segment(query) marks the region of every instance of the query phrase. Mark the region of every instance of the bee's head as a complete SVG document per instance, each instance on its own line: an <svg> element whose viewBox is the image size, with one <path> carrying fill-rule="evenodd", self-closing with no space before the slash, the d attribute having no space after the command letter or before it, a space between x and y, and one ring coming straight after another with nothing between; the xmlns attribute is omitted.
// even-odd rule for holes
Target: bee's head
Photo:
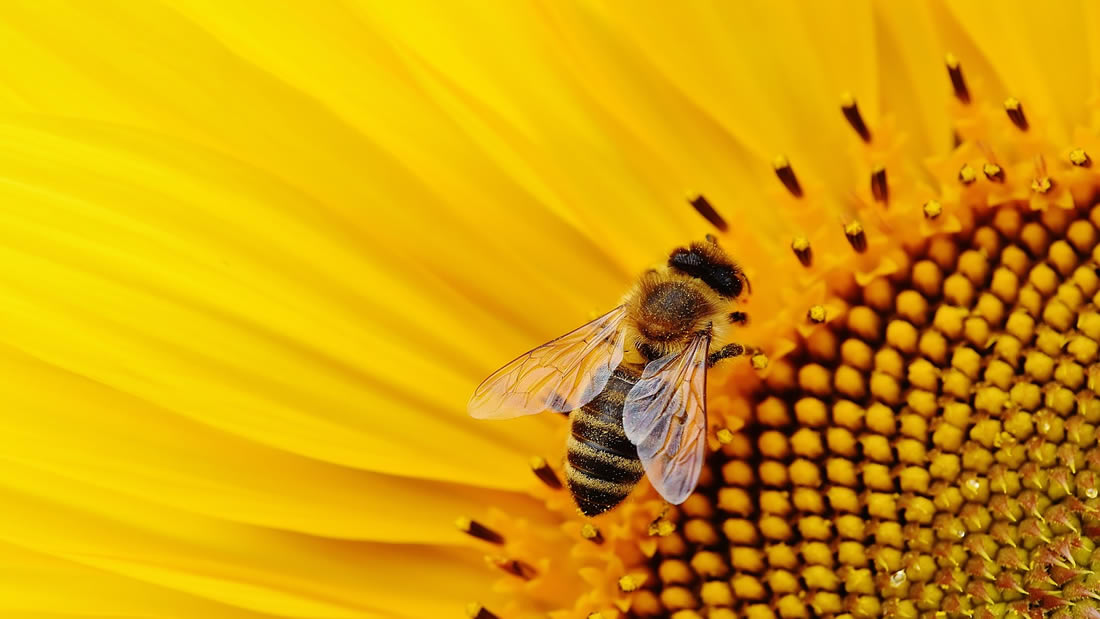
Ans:
<svg viewBox="0 0 1100 619"><path fill-rule="evenodd" d="M672 252L668 260L668 265L672 270L701 280L719 295L727 299L736 299L746 288L751 294L751 285L742 269L720 247L713 236L708 235L704 242L696 242L685 248L678 248Z"/></svg>

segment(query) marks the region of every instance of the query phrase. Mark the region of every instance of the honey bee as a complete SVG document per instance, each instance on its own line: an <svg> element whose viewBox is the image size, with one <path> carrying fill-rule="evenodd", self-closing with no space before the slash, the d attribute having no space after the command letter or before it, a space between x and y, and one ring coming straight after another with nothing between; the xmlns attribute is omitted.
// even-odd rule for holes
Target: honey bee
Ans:
<svg viewBox="0 0 1100 619"><path fill-rule="evenodd" d="M750 283L744 273L709 234L705 241L672 251L665 265L644 273L615 309L564 335L524 354L489 376L475 391L468 404L469 415L481 419L503 419L545 411L572 412L564 469L570 491L580 511L588 517L604 513L623 501L645 474L664 500L680 505L696 487L705 457L706 433L706 369L719 361L744 354L744 346L726 342L732 325L746 322L746 314L729 309Z"/></svg>

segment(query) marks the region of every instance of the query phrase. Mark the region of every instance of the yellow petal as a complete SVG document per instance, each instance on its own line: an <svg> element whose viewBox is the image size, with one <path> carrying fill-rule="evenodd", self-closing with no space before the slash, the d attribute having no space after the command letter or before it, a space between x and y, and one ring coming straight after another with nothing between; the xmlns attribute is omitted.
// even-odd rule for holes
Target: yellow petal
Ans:
<svg viewBox="0 0 1100 619"><path fill-rule="evenodd" d="M629 52L647 56L662 73L765 162L780 152L821 178L826 177L842 181L852 174L835 156L836 149L853 138L839 111L840 94L849 90L859 98L869 119L877 116L877 90L869 3L857 5L850 14L821 7L821 14L808 14L805 6L740 3L736 5L690 5L664 9L648 6L629 11L606 10L604 16L622 36L635 42ZM819 43L834 51L829 55L815 53Z"/></svg>
<svg viewBox="0 0 1100 619"><path fill-rule="evenodd" d="M531 480L521 463L539 448L537 439L492 437L503 430L466 419L452 403L462 402L475 384L438 359L462 354L461 343L432 338L433 321L447 312L407 283L393 282L382 301L369 291L393 278L380 263L342 247L337 229L309 221L309 206L265 179L223 160L217 171L208 169L202 154L180 144L58 127L56 133L7 128L0 163L8 182L1 186L8 223L0 232L5 268L0 278L12 293L0 301L9 317L0 328L9 346L192 419L307 457L382 472L518 489ZM500 472L492 458L471 458L471 449L516 463ZM555 420L533 419L517 423L542 429ZM402 423L382 424L388 410L400 414ZM79 134L82 142L61 136Z"/></svg>
<svg viewBox="0 0 1100 619"><path fill-rule="evenodd" d="M874 7L878 64L881 83L882 108L895 114L909 138L911 158L922 159L934 153L942 152L951 146L951 130L947 113L950 88L946 85L942 46L939 40L933 15L925 3L876 3Z"/></svg>
<svg viewBox="0 0 1100 619"><path fill-rule="evenodd" d="M459 539L458 532L440 526L440 514L477 513L485 504L508 505L509 512L536 515L535 505L519 495L433 481L392 476L347 468L281 451L197 423L93 381L60 370L5 348L0 350L0 373L25 389L8 394L4 459L163 505L216 518L331 537L370 540L453 543ZM378 495L395 504L418 505L399 519L378 504Z"/></svg>
<svg viewBox="0 0 1100 619"><path fill-rule="evenodd" d="M0 581L0 613L31 619L54 619L58 617L157 616L167 608L179 616L209 617L219 619L257 619L263 615L155 585L143 583L127 577L2 543L0 547L0 571L4 576Z"/></svg>
<svg viewBox="0 0 1100 619"><path fill-rule="evenodd" d="M1064 141L1073 125L1085 121L1084 106L1092 92L1092 86L1084 76L1092 75L1086 25L1081 2L1056 3L1050 7L1019 1L1008 3L996 9L974 3L953 3L949 5L962 26L972 37L1005 85L1004 97L1013 96L1023 102L1025 107L1056 122L1052 128L1052 138Z"/></svg>
<svg viewBox="0 0 1100 619"><path fill-rule="evenodd" d="M180 591L235 607L284 616L318 616L363 617L403 615L403 605L413 598L425 612L443 612L448 603L470 588L485 585L486 574L471 557L438 547L330 540L283 531L239 525L182 512L6 461L0 469L0 497L6 507L0 515L0 541L173 590Z"/></svg>

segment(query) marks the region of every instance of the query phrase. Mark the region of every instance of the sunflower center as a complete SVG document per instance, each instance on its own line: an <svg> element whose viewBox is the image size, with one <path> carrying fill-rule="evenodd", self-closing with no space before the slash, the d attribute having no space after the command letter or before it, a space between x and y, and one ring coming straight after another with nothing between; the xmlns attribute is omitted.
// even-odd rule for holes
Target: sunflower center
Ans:
<svg viewBox="0 0 1100 619"><path fill-rule="evenodd" d="M696 492L682 505L659 515L631 504L606 536L602 523L584 522L568 533L577 553L624 557L622 566L594 583L592 613L685 619L840 617L918 617L937 612L949 617L1095 617L1100 610L1100 561L1092 557L1100 531L1100 453L1096 433L1100 404L1094 393L1100 337L1099 206L1089 211L1026 211L1010 204L984 212L967 233L937 237L912 255L908 271L870 281L843 316L825 323L823 307L811 307L806 318L817 325L795 352L778 361L753 397L753 419L737 432L723 430ZM543 576L529 563L497 559L492 564L520 582ZM568 499L544 459L531 465L568 510ZM463 519L459 529L500 546L501 535ZM651 541L628 561L621 542ZM622 522L634 522L634 537L621 535Z"/></svg>
<svg viewBox="0 0 1100 619"><path fill-rule="evenodd" d="M743 431L727 434L701 489L676 511L677 531L660 541L654 561L652 616L785 618L841 615L915 617L937 610L953 617L1096 617L1100 587L1092 555L1100 529L1100 449L1095 442L1100 403L1093 395L1100 326L1097 232L1100 212L1050 211L1041 215L1005 206L982 215L969 234L935 240L913 258L908 272L864 286L860 304L804 340L756 394L754 419Z"/></svg>

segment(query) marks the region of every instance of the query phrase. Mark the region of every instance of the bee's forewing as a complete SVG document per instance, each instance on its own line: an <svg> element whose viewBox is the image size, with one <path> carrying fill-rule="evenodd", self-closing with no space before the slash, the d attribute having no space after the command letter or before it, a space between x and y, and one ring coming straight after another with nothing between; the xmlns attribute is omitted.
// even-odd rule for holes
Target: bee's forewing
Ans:
<svg viewBox="0 0 1100 619"><path fill-rule="evenodd" d="M669 503L680 504L691 494L697 484L705 456L706 418L705 401L707 360L709 337L701 335L694 338L685 350L650 362L638 382L627 395L623 412L623 424L626 435L635 445L650 482Z"/></svg>
<svg viewBox="0 0 1100 619"><path fill-rule="evenodd" d="M478 387L468 403L468 413L475 418L498 419L538 413L548 409L565 412L584 405L600 393L623 358L625 334L621 328L626 312L625 306L619 306L606 314L550 342L525 353L490 376Z"/></svg>

